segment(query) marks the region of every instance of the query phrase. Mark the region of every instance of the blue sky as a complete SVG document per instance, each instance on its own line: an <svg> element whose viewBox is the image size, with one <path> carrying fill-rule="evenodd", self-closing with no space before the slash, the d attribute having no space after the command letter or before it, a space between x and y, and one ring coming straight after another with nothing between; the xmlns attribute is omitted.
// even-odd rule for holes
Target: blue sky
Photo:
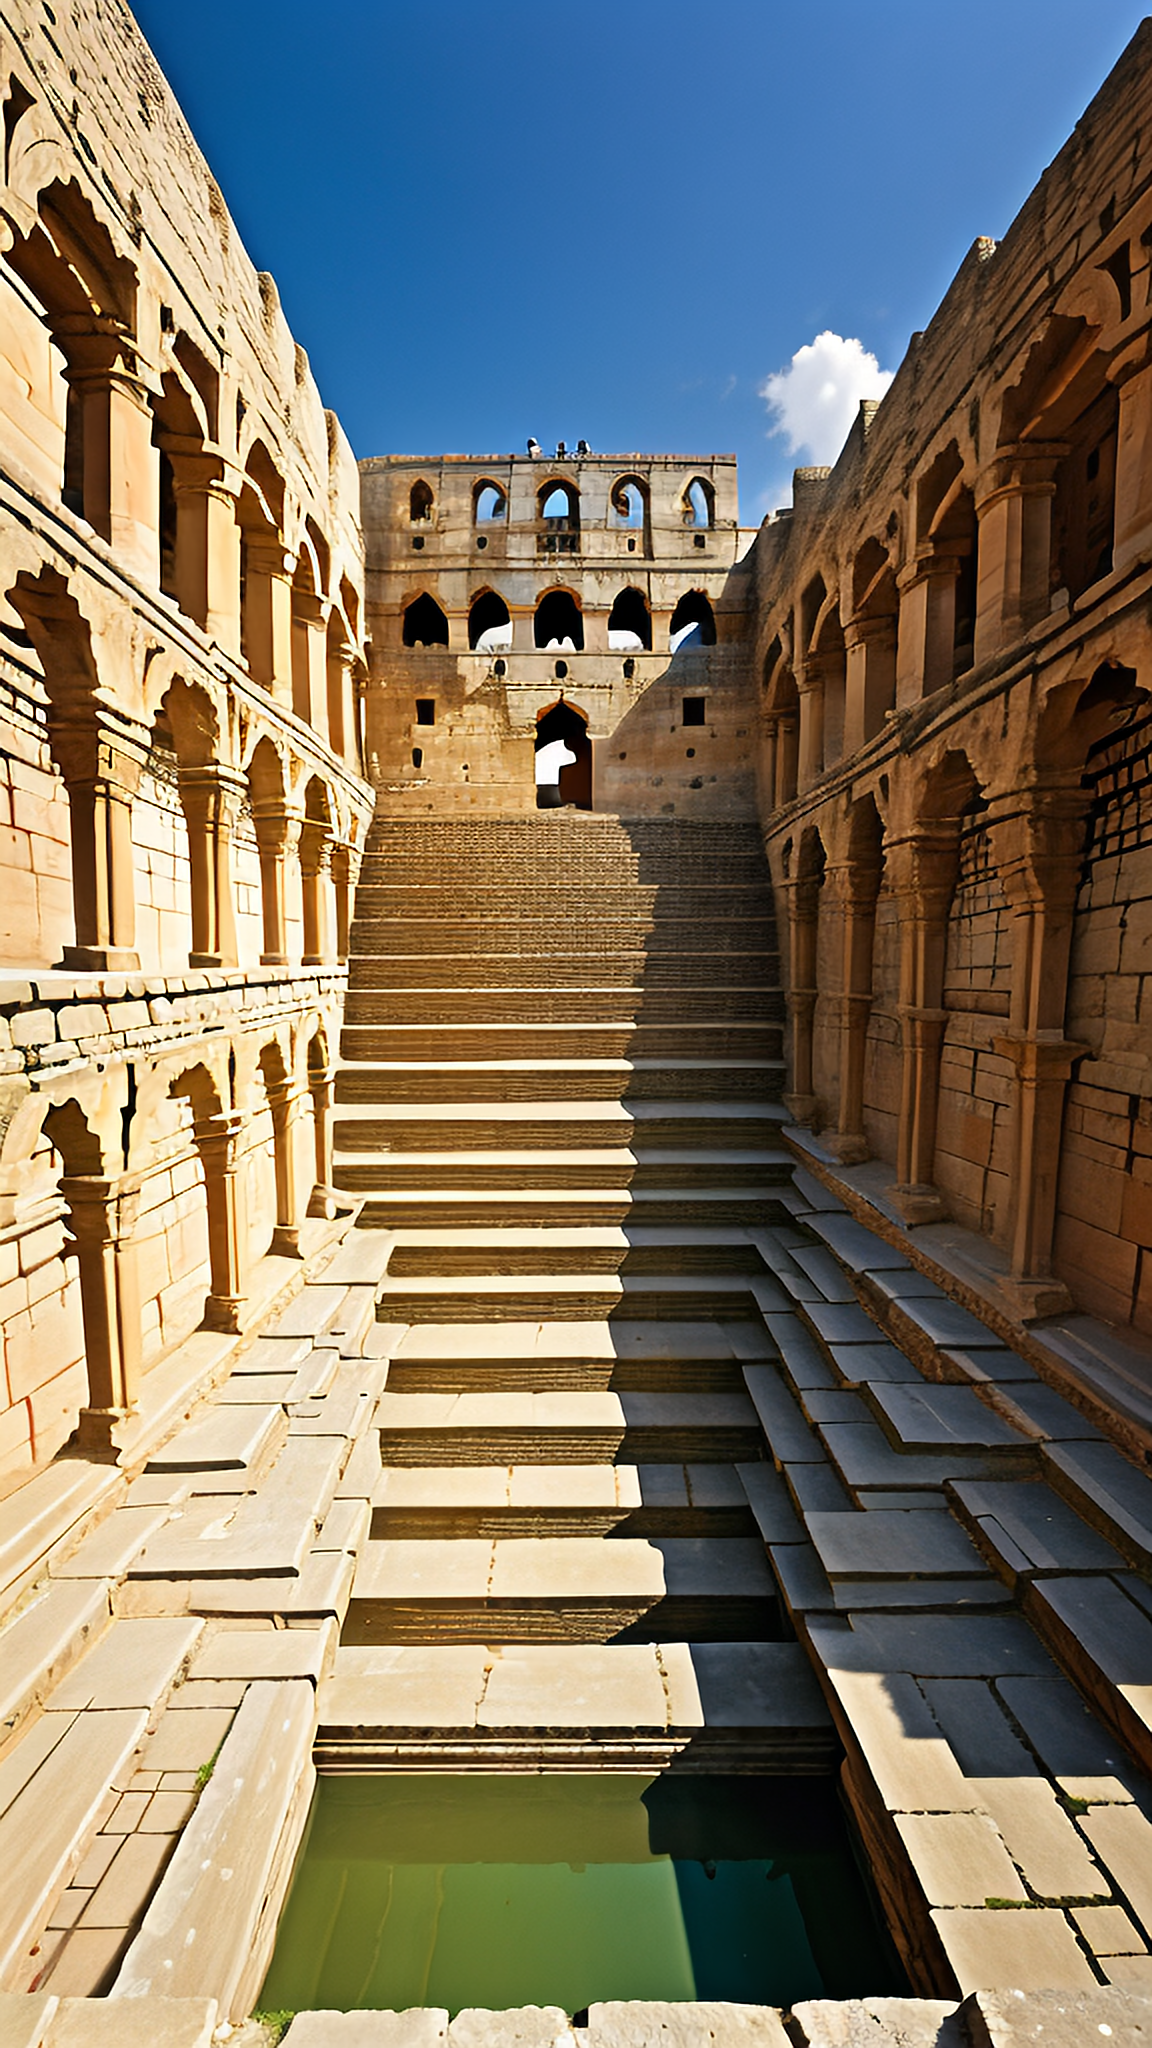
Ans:
<svg viewBox="0 0 1152 2048"><path fill-rule="evenodd" d="M873 0L725 0L327 0L138 1L135 11L183 106L255 262L276 274L286 312L358 453L507 450L586 437L598 450L737 450L745 521L787 498L792 463L829 457L775 434L762 386L820 333L860 342L860 350L828 349L791 388L795 429L806 427L820 382L857 378L862 351L892 371L979 233L999 237L1135 30L1143 10L1127 0Z"/></svg>

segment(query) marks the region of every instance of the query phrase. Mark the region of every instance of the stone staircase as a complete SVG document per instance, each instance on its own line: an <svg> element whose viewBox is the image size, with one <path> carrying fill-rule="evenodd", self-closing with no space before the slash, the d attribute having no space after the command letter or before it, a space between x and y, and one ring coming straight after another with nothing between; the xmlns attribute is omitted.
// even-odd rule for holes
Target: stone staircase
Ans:
<svg viewBox="0 0 1152 2048"><path fill-rule="evenodd" d="M740 1372L743 1359L769 1356L755 1290L769 1281L759 1231L787 1219L778 1197L790 1164L779 1141L782 1009L769 878L755 826L643 822L565 812L507 821L376 822L357 896L335 1131L337 1184L366 1198L361 1221L394 1233L378 1315L403 1327L379 1410L383 1477L344 1632L344 1644L778 1642L783 1632L775 1586L735 1463L762 1455L760 1424Z"/></svg>

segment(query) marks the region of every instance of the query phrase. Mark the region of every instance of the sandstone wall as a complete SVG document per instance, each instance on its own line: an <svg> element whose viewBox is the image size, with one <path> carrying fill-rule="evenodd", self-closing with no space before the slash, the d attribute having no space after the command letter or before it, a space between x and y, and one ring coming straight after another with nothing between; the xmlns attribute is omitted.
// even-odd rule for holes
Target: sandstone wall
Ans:
<svg viewBox="0 0 1152 2048"><path fill-rule="evenodd" d="M306 1204L325 1204L328 1105L350 902L371 801L361 774L360 687L366 673L358 473L349 447L283 317L273 281L250 264L219 191L126 5L106 0L55 10L15 0L0 25L4 144L0 206L0 963L0 1329L0 1473L18 1474L53 1453L79 1422L84 1441L109 1442L134 1402L140 1375L202 1319L240 1327L256 1261L295 1253Z"/></svg>
<svg viewBox="0 0 1152 2048"><path fill-rule="evenodd" d="M747 562L755 587L759 802L787 940L794 1113L845 1166L873 1157L888 1167L888 1198L910 1223L948 1217L990 1241L989 1268L1009 1305L1026 1316L1077 1303L1112 1320L1152 1333L1152 1034L1149 1030L1152 760L1152 357L1150 353L1152 32L1145 24L999 246L977 242L929 328L917 337L881 405L865 405L834 470L797 472L794 511L765 523Z"/></svg>

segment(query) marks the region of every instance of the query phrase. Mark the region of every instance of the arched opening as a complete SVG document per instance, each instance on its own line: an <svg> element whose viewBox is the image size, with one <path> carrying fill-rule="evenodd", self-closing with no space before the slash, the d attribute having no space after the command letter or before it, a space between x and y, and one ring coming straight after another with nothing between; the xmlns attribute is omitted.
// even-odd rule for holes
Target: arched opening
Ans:
<svg viewBox="0 0 1152 2048"><path fill-rule="evenodd" d="M291 574L283 537L284 485L262 441L254 442L246 459L244 480L235 510L240 532L240 577L241 651L253 678L283 700L291 693L293 670Z"/></svg>
<svg viewBox="0 0 1152 2048"><path fill-rule="evenodd" d="M716 631L713 610L707 594L699 590L691 590L681 597L674 610L670 625L670 650L673 654L685 647L715 645Z"/></svg>
<svg viewBox="0 0 1152 2048"><path fill-rule="evenodd" d="M823 698L823 766L826 770L837 761L843 753L846 679L846 657L845 638L840 619L838 602L834 599L826 610L815 640L813 654L819 665Z"/></svg>
<svg viewBox="0 0 1152 2048"><path fill-rule="evenodd" d="M704 478L696 477L689 482L682 495L682 517L684 525L700 529L711 528L714 523L715 494L711 483Z"/></svg>
<svg viewBox="0 0 1152 2048"><path fill-rule="evenodd" d="M535 748L537 808L555 808L567 805L586 810L592 809L592 746L588 734L586 716L562 698L538 715Z"/></svg>
<svg viewBox="0 0 1152 2048"><path fill-rule="evenodd" d="M652 645L652 627L650 610L644 592L630 586L619 593L609 615L607 633L609 649L625 651L638 650L650 650Z"/></svg>
<svg viewBox="0 0 1152 2048"><path fill-rule="evenodd" d="M470 649L481 652L494 652L512 647L512 625L507 605L499 593L489 589L475 595L469 610L468 631Z"/></svg>
<svg viewBox="0 0 1152 2048"><path fill-rule="evenodd" d="M917 555L926 566L935 561L940 565L941 596L933 603L937 612L943 602L951 605L951 618L944 617L932 628L932 639L938 651L934 661L925 656L924 694L966 672L973 664L977 575L978 531L973 492L964 482L963 462L956 442L951 442L934 460L916 487Z"/></svg>
<svg viewBox="0 0 1152 2048"><path fill-rule="evenodd" d="M851 589L852 610L848 681L846 689L844 752L851 752L882 730L886 713L894 707L896 694L896 667L899 596L888 549L877 537L866 539L853 561Z"/></svg>
<svg viewBox="0 0 1152 2048"><path fill-rule="evenodd" d="M579 550L580 496L575 486L563 480L556 480L544 484L539 491L537 501L538 527L538 551L542 553L575 553Z"/></svg>
<svg viewBox="0 0 1152 2048"><path fill-rule="evenodd" d="M263 944L260 964L287 965L286 866L293 822L288 810L282 759L271 739L264 735L256 745L248 770L248 789L260 865Z"/></svg>
<svg viewBox="0 0 1152 2048"><path fill-rule="evenodd" d="M434 494L429 484L421 479L413 483L410 491L409 514L411 523L425 523L431 520L434 506Z"/></svg>
<svg viewBox="0 0 1152 2048"><path fill-rule="evenodd" d="M439 604L425 591L408 605L403 616L403 644L407 647L449 646L449 631L447 618Z"/></svg>
<svg viewBox="0 0 1152 2048"><path fill-rule="evenodd" d="M623 477L612 486L609 499L611 523L616 527L640 531L646 526L648 512L648 489L638 477Z"/></svg>
<svg viewBox="0 0 1152 2048"><path fill-rule="evenodd" d="M582 614L575 598L571 592L559 588L545 593L537 607L534 620L534 646L539 649L555 649L559 651L583 651L584 635Z"/></svg>
<svg viewBox="0 0 1152 2048"><path fill-rule="evenodd" d="M507 518L508 502L506 493L502 487L490 481L483 481L474 488L474 523L481 524L503 521Z"/></svg>

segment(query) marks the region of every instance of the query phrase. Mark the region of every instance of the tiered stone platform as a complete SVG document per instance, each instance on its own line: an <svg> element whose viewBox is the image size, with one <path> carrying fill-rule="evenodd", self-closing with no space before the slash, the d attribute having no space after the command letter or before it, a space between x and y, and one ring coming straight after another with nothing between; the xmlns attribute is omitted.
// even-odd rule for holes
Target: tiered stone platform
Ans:
<svg viewBox="0 0 1152 2048"><path fill-rule="evenodd" d="M377 829L365 864L337 1114L337 1177L363 1201L357 1228L323 1229L257 1336L189 1340L210 1390L172 1409L126 1468L64 1458L10 1504L14 1602L0 1640L5 1745L0 1754L0 1915L3 2048L49 2048L108 2026L183 2048L245 2018L257 2000L317 1769L579 1769L840 1772L916 1997L899 2008L820 2004L781 2019L767 2008L624 2008L453 2021L449 2042L684 2042L971 2044L1149 2039L1152 1974L1152 1485L1132 1446L1031 1339L1017 1343L923 1270L914 1234L871 1230L781 1142L778 992L769 935L755 912L760 853L744 827L676 827L546 813L537 821ZM432 2048L448 2023L434 2013L298 2017L293 2048ZM48 1509L72 1489L79 1503L64 1535ZM581 906L612 901L606 936ZM550 977L549 946L584 979Z"/></svg>

